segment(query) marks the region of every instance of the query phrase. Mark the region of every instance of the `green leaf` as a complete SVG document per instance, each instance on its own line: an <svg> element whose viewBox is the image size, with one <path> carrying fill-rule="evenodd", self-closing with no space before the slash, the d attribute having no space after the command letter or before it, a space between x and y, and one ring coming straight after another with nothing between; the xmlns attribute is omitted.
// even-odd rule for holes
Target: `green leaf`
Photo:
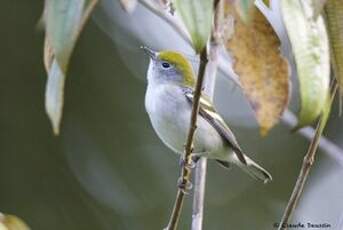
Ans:
<svg viewBox="0 0 343 230"><path fill-rule="evenodd" d="M343 89L343 22L343 2L340 0L329 0L325 6L326 19L329 36L330 40L331 52L332 63L334 74L336 79L339 84L341 93L342 93Z"/></svg>
<svg viewBox="0 0 343 230"><path fill-rule="evenodd" d="M298 78L300 83L300 96L301 106L299 114L299 121L297 129L310 124L320 115L324 108L329 89L330 67L328 38L324 21L321 15L315 20L313 16L313 9L311 5L311 0L281 0L281 11L288 35L291 43L296 65Z"/></svg>
<svg viewBox="0 0 343 230"><path fill-rule="evenodd" d="M175 3L176 12L180 15L189 33L190 33L194 49L198 54L204 48L207 42L210 35L212 22L213 8L213 0L176 0Z"/></svg>
<svg viewBox="0 0 343 230"><path fill-rule="evenodd" d="M70 56L75 45L76 40L79 33L81 24L82 24L83 12L85 4L85 0L60 0L56 1L46 0L46 34L49 42L51 46L58 63L63 71L63 72L67 72L66 71Z"/></svg>
<svg viewBox="0 0 343 230"><path fill-rule="evenodd" d="M54 59L48 74L49 75L48 80L46 85L45 100L45 105L46 111L51 122L53 129L55 135L59 134L59 130L63 107L64 101L64 87L66 75L63 72L58 64L56 59Z"/></svg>
<svg viewBox="0 0 343 230"><path fill-rule="evenodd" d="M47 113L52 123L55 135L59 133L59 126L62 115L63 103L63 99L64 81L66 77L68 66L72 52L75 46L78 37L92 10L96 4L97 0L46 0L45 2L44 17L46 21L46 38L44 52L44 61L48 75L48 80L46 88L46 93L45 104Z"/></svg>
<svg viewBox="0 0 343 230"><path fill-rule="evenodd" d="M320 123L319 131L322 135L323 130L324 130L328 120L330 114L333 101L335 94L335 90L332 95L330 99L330 95L327 96L323 110Z"/></svg>
<svg viewBox="0 0 343 230"><path fill-rule="evenodd" d="M325 104L323 110L318 124L319 126L316 131L318 134L317 133L315 134L321 136L326 126L328 120L330 116L332 106L337 90L339 86L335 83L334 83L331 94L328 94L326 98ZM318 145L319 143L319 138L318 141L316 144Z"/></svg>
<svg viewBox="0 0 343 230"><path fill-rule="evenodd" d="M241 19L246 23L248 23L249 22L251 18L253 13L252 12L252 7L254 7L254 0L236 0L235 2L235 6L238 13Z"/></svg>

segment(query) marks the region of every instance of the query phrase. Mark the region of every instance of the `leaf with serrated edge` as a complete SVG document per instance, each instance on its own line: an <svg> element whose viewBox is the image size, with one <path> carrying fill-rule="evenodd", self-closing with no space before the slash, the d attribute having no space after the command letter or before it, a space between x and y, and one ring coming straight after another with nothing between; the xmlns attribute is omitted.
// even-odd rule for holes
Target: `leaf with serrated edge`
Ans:
<svg viewBox="0 0 343 230"><path fill-rule="evenodd" d="M290 87L288 67L288 62L281 56L279 48L280 42L276 34L263 14L255 6L252 10L253 14L253 20L248 24L244 23L237 14L232 7L228 7L226 13L233 15L236 19L233 36L226 44L227 49L234 59L234 64L233 68L238 75L244 93L247 97L254 112L260 127L261 134L264 135L276 124L288 104Z"/></svg>
<svg viewBox="0 0 343 230"><path fill-rule="evenodd" d="M208 40L210 34L212 22L213 8L213 0L175 0L176 13L180 16L184 23L191 37L193 46L196 52L200 53L205 46Z"/></svg>
<svg viewBox="0 0 343 230"><path fill-rule="evenodd" d="M329 91L330 64L328 39L324 21L321 15L314 21L313 8L310 2L313 0L281 0L281 10L284 23L291 43L296 65L297 73L300 84L300 95L301 105L299 115L299 121L296 129L303 127L312 123L320 114L324 107L326 98Z"/></svg>

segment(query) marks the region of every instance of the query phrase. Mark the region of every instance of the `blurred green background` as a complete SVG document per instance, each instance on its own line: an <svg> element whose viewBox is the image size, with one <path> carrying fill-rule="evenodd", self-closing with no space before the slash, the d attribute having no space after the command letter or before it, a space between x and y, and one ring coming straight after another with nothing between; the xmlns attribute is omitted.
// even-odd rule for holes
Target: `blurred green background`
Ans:
<svg viewBox="0 0 343 230"><path fill-rule="evenodd" d="M1 0L0 17L0 58L0 211L20 216L34 229L71 229L161 229L167 223L174 199L178 174L178 157L165 147L154 134L144 109L145 73L148 61L139 50L140 40L135 41L131 46L137 56L129 70L111 40L92 20L88 23L77 45L66 82L64 115L60 137L54 137L44 109L44 96L46 77L42 60L42 47L44 35L36 26L42 11L43 1ZM282 125L277 126L267 138L261 138L256 128L232 126L246 152L273 174L274 182L263 186L235 168L227 172L213 162L209 163L205 210L204 229L273 229L273 223L279 220L296 178L308 143L303 137L289 132L289 128ZM296 215L298 221L329 222L333 229L338 229L339 217L343 212L343 195L341 182L342 170L338 163L320 154ZM342 143L342 126L335 110L327 132L328 136L337 143ZM186 202L180 229L188 229L191 217L191 195ZM142 77L135 77L132 72L139 73Z"/></svg>

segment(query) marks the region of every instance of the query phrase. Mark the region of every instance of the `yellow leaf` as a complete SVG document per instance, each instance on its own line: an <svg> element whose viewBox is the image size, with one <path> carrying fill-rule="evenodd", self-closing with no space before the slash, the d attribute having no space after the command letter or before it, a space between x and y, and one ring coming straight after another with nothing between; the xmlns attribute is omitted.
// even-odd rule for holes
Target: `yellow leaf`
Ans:
<svg viewBox="0 0 343 230"><path fill-rule="evenodd" d="M226 44L227 49L234 59L234 71L238 74L244 93L247 97L254 112L260 127L261 134L264 135L277 123L282 113L288 105L290 86L288 68L288 63L281 55L279 50L280 42L276 34L263 14L255 7L253 9L253 19L249 24L245 24L237 15L233 8L229 6L226 13L233 15L236 20L234 27L234 33Z"/></svg>

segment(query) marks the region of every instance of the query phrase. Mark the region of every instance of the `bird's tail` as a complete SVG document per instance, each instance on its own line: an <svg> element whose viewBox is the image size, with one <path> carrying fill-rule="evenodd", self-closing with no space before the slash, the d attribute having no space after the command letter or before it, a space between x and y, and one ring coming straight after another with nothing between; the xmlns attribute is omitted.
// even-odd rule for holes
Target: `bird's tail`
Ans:
<svg viewBox="0 0 343 230"><path fill-rule="evenodd" d="M246 163L241 162L235 155L235 159L236 158L234 161L240 168L251 176L256 179L261 180L265 183L267 183L272 180L272 177L270 173L263 168L248 157L245 154L244 157L246 161Z"/></svg>

